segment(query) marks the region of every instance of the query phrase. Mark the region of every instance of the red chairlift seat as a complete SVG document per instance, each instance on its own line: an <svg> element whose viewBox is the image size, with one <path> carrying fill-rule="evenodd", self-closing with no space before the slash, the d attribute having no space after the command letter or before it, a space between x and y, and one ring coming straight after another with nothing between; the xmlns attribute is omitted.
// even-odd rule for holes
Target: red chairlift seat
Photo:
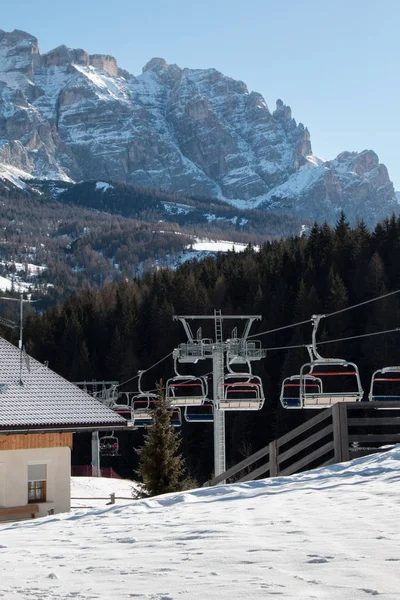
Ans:
<svg viewBox="0 0 400 600"><path fill-rule="evenodd" d="M218 409L223 410L229 410L233 411L244 410L260 410L265 400L261 378L250 373L228 373L221 383L223 389L222 398L220 398Z"/></svg>
<svg viewBox="0 0 400 600"><path fill-rule="evenodd" d="M300 375L294 375L284 379L281 387L280 400L281 405L286 409L299 409L303 408L300 396ZM322 380L312 375L305 375L303 383L306 391L315 391L321 394L322 390Z"/></svg>
<svg viewBox="0 0 400 600"><path fill-rule="evenodd" d="M281 392L281 403L286 408L299 408L322 409L329 407L336 403L343 402L357 402L362 400L363 394L358 368L356 364L339 358L324 358L318 353L316 336L320 320L326 315L312 315L311 319L313 324L312 343L306 346L310 357L310 361L302 365L299 376L293 376L299 382L299 403L295 403L290 407L289 402L285 402L285 386L288 382L284 380ZM312 378L319 380L314 382Z"/></svg>
<svg viewBox="0 0 400 600"><path fill-rule="evenodd" d="M131 415L131 419L133 427L144 427L152 424L153 417L153 412L157 405L158 398L156 394L147 393L149 394L139 394L132 398Z"/></svg>
<svg viewBox="0 0 400 600"><path fill-rule="evenodd" d="M303 408L309 408L322 409L340 402L358 402L362 400L363 394L358 368L356 364L340 359L324 359L320 358L306 363L301 367L300 374L300 400ZM307 379L310 375L320 379L322 383L322 389L312 391L307 388Z"/></svg>
<svg viewBox="0 0 400 600"><path fill-rule="evenodd" d="M131 418L133 427L139 428L152 425L153 421L154 410L156 409L159 404L158 397L154 394L150 397L150 393L147 398L143 397L139 398L135 396L132 400L132 407ZM173 407L170 409L171 417L171 423L174 427L178 427L182 425L182 417L180 407Z"/></svg>
<svg viewBox="0 0 400 600"><path fill-rule="evenodd" d="M201 377L177 375L167 381L166 388L166 399L170 402L171 406L201 406L207 398L208 390L207 382L206 378Z"/></svg>
<svg viewBox="0 0 400 600"><path fill-rule="evenodd" d="M372 376L370 386L369 395L368 397L369 401L400 401L400 366L389 366L375 371Z"/></svg>

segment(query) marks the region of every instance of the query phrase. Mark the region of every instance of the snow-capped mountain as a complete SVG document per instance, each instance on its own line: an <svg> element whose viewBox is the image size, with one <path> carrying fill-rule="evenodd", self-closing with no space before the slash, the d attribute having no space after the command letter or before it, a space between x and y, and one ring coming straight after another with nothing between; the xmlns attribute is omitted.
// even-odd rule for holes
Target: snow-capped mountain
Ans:
<svg viewBox="0 0 400 600"><path fill-rule="evenodd" d="M279 99L272 113L260 93L249 92L244 82L234 80L213 69L189 69L167 64L163 59L154 58L144 68L142 74L136 77L121 69L113 57L61 46L41 56L36 37L18 30L8 33L0 30L0 163L17 168L37 178L71 180L103 179L182 192L192 196L212 196L227 200L242 208L260 207L278 212L292 212L312 218L333 220L342 208L350 215L375 220L399 207L386 169L373 151L345 153L326 163L312 154L309 130L292 118L291 109Z"/></svg>

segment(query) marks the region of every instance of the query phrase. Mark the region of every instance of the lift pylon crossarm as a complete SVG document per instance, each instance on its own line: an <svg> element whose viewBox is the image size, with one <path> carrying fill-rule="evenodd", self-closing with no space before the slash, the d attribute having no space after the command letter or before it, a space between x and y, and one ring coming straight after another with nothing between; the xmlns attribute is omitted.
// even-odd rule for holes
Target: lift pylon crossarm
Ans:
<svg viewBox="0 0 400 600"><path fill-rule="evenodd" d="M177 349L178 357L179 362L184 363L196 363L200 360L212 357L212 340L208 339L202 339L201 341L197 341L184 343L179 344Z"/></svg>
<svg viewBox="0 0 400 600"><path fill-rule="evenodd" d="M227 340L227 352L230 357L230 364L241 363L247 363L248 361L259 360L266 357L266 350L261 347L261 342L258 340L247 341L240 338Z"/></svg>

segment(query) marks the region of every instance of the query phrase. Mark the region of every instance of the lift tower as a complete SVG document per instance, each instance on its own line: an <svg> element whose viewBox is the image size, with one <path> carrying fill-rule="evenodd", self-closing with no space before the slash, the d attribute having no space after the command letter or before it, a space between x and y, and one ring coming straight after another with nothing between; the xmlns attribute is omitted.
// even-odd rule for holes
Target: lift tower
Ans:
<svg viewBox="0 0 400 600"><path fill-rule="evenodd" d="M177 360L182 363L196 363L200 360L212 359L213 369L213 396L212 400L214 420L214 470L215 476L222 474L226 469L225 432L225 410L257 410L262 407L264 399L261 382L259 378L252 376L250 365L251 361L265 358L266 352L258 341L248 341L248 337L253 321L262 319L260 315L222 315L221 310L214 310L214 315L195 315L173 316L174 320L181 321L188 339L187 343L181 343L176 350ZM192 330L188 322L196 320L214 320L214 339L203 338L201 327L197 331L196 336L193 335ZM233 329L231 338L224 340L223 323L229 320L246 321L242 335L238 337L237 328ZM248 371L241 373L234 372L229 365L248 364ZM228 370L229 384L225 378L225 364ZM232 399L231 393L240 394Z"/></svg>

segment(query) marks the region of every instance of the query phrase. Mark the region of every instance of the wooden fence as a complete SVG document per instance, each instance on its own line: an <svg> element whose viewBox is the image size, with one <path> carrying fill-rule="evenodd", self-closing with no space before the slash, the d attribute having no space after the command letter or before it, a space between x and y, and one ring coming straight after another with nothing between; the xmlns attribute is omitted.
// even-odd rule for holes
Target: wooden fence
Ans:
<svg viewBox="0 0 400 600"><path fill-rule="evenodd" d="M303 424L277 439L272 441L268 445L205 484L210 486L229 481L244 482L263 477L271 477L289 475L308 469L349 460L353 450L360 454L363 448L365 453L378 450L382 444L400 443L400 403L395 401L374 401L376 402L338 403L320 412Z"/></svg>

